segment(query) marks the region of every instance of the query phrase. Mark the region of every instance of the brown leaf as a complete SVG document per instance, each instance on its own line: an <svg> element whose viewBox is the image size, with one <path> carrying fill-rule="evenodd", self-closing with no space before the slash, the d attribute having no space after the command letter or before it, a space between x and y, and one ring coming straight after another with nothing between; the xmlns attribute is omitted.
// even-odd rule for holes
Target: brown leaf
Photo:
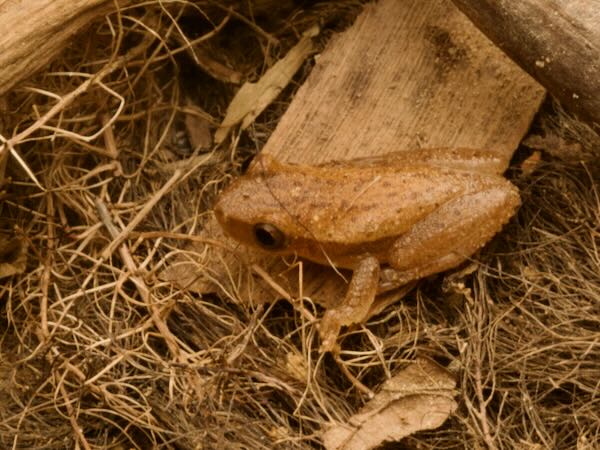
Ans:
<svg viewBox="0 0 600 450"><path fill-rule="evenodd" d="M208 114L199 107L188 100L187 102L187 108L185 116L185 125L187 133L192 149L209 149L212 145L212 135L210 127L210 123L207 119Z"/></svg>
<svg viewBox="0 0 600 450"><path fill-rule="evenodd" d="M13 275L22 273L25 271L27 258L26 251L27 247L26 242L16 237L3 234L0 234L0 278L4 278Z"/></svg>
<svg viewBox="0 0 600 450"><path fill-rule="evenodd" d="M229 105L224 120L215 135L215 143L222 143L232 127L240 123L243 129L248 127L254 120L279 94L287 85L308 56L315 52L312 38L318 34L318 27L307 31L296 45L280 60L267 70L258 82L254 83L247 82L243 84Z"/></svg>
<svg viewBox="0 0 600 450"><path fill-rule="evenodd" d="M365 450L372 449L387 441L397 441L418 431L438 428L458 406L454 398L455 379L448 370L427 359L419 359L384 383L379 393L346 423L338 423L327 426L323 436L323 441L327 450Z"/></svg>

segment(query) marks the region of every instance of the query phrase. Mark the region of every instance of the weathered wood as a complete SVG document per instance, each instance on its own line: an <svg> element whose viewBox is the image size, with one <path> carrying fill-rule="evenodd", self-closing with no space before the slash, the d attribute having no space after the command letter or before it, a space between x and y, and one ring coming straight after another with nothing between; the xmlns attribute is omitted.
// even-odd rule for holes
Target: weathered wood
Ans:
<svg viewBox="0 0 600 450"><path fill-rule="evenodd" d="M569 110L592 125L596 130L600 130L600 1L591 0L452 0L482 31L515 61L543 85Z"/></svg>
<svg viewBox="0 0 600 450"><path fill-rule="evenodd" d="M494 149L506 163L526 131L544 95L544 90L479 32L476 27L447 0L381 0L368 7L351 28L336 37L318 57L316 66L300 89L263 150L282 160L304 163L312 163L381 154L391 151L423 147L463 146ZM249 260L263 267L292 297L307 296L322 304L331 306L345 294L346 286L332 269L305 263L302 290L298 285L298 273L282 263L280 258L261 258L254 250L245 255L235 242L230 244L238 253L211 254L200 261L182 261L161 276L201 291L235 292L248 301L263 301L282 297L281 292L274 292L270 285L246 271ZM205 235L228 242L219 232L217 224L210 220ZM381 309L389 299L397 299L400 295L396 292L381 300ZM203 279L201 273L211 273L211 279ZM198 248L197 255L207 255L203 248ZM220 252L219 248L209 246L209 252ZM231 281L245 279L241 287ZM239 278L230 275L241 273L246 275Z"/></svg>
<svg viewBox="0 0 600 450"><path fill-rule="evenodd" d="M0 96L20 81L29 77L52 61L69 43L70 39L85 26L95 19L115 8L115 3L111 0L0 0ZM121 0L119 5L124 6L128 1Z"/></svg>
<svg viewBox="0 0 600 450"><path fill-rule="evenodd" d="M507 162L527 130L544 94L543 88L518 67L476 29L470 21L448 0L381 0L368 6L352 27L334 40L319 57L308 79L300 89L263 150L283 160L294 162L313 163L386 153L391 151L423 147L471 147L493 149Z"/></svg>

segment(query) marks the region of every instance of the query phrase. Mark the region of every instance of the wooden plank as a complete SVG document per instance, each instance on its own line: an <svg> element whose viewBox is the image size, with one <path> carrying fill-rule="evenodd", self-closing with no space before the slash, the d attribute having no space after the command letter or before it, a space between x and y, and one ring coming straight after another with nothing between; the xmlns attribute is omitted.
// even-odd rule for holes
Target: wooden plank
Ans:
<svg viewBox="0 0 600 450"><path fill-rule="evenodd" d="M374 4L368 5L352 27L334 39L317 59L317 63L307 80L300 89L263 150L289 162L316 163L385 153L398 150L425 147L468 147L493 149L507 162L527 129L544 95L544 89L513 63L497 48L448 0L381 0Z"/></svg>

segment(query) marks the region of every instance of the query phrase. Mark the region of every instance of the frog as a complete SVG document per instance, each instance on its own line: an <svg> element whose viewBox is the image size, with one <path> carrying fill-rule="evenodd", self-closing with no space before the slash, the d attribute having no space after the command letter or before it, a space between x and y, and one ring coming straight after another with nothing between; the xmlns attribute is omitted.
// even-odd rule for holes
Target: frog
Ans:
<svg viewBox="0 0 600 450"><path fill-rule="evenodd" d="M247 246L276 255L293 255L319 264L352 270L352 274L345 296L338 306L326 310L319 326L322 351L334 351L342 327L366 321L377 294L456 267L467 260L503 228L519 207L520 199L517 187L504 177L505 162L491 150L463 148L425 148L312 165L281 162L267 154L258 154L244 176L239 177L220 193L214 207L215 216L225 233Z"/></svg>

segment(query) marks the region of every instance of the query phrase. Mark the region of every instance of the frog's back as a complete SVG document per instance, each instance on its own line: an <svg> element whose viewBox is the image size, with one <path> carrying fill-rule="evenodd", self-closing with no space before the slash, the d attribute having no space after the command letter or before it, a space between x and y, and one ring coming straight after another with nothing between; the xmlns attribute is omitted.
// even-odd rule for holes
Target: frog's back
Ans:
<svg viewBox="0 0 600 450"><path fill-rule="evenodd" d="M501 177L429 166L424 164L406 164L401 171L394 167L349 166L337 167L333 166L299 167L295 170L274 173L263 180L271 193L292 216L295 221L303 224L306 234L321 242L358 243L377 240L406 232L417 222L450 199L481 189L483 185L509 184Z"/></svg>
<svg viewBox="0 0 600 450"><path fill-rule="evenodd" d="M256 233L275 233L267 237L271 244L269 250L281 254L296 254L320 263L332 262L345 267L353 267L355 259L366 253L375 254L384 263L391 243L441 206L459 197L493 187L506 187L513 189L507 180L496 174L440 166L426 161L396 161L386 165L383 161L363 160L314 166L283 164L270 160L260 159L247 174L234 182L220 197L215 209L218 219L227 232L241 242L265 248Z"/></svg>

